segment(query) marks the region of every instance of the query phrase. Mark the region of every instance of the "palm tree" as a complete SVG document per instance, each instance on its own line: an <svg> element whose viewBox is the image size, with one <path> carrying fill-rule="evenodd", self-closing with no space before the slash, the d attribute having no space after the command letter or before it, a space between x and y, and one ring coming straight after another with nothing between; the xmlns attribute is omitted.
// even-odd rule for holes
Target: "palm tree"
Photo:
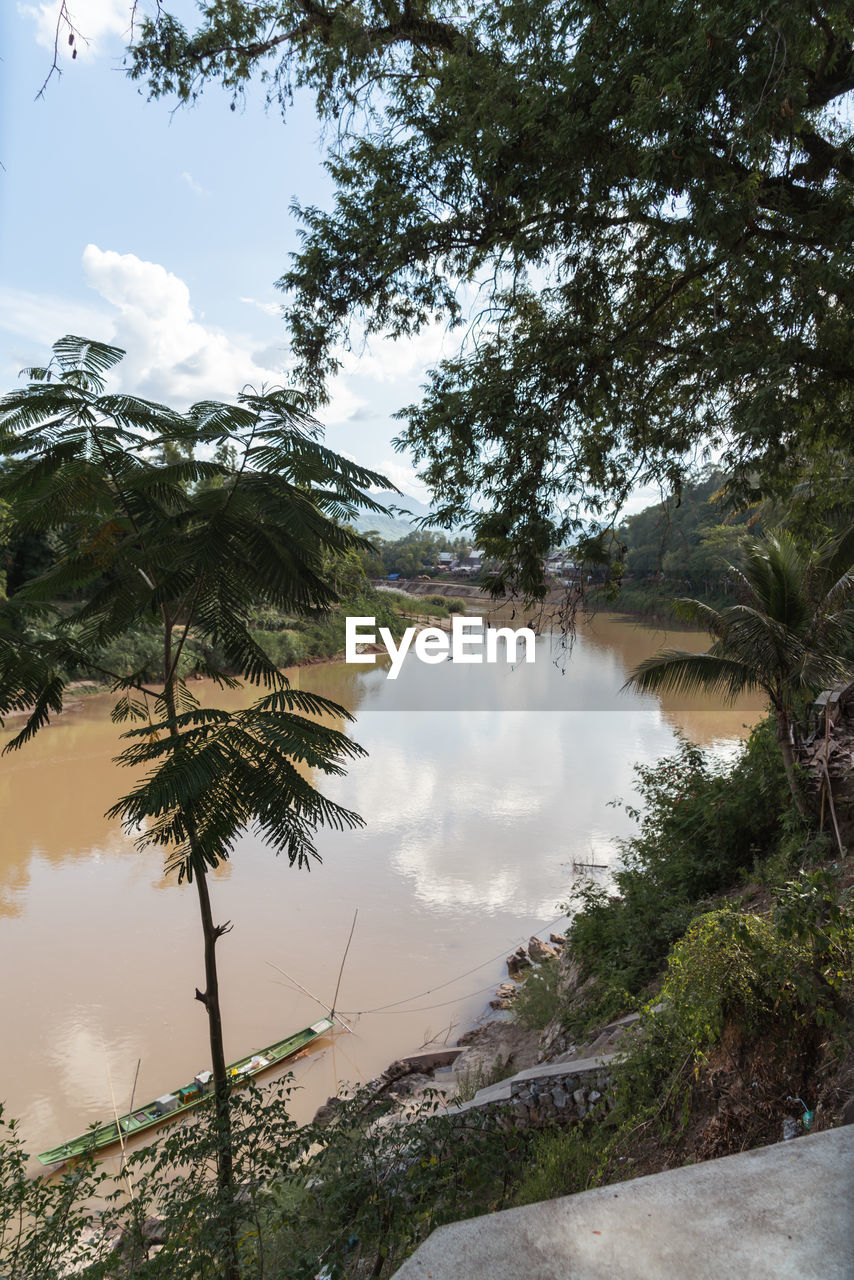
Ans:
<svg viewBox="0 0 854 1280"><path fill-rule="evenodd" d="M703 655L668 649L640 663L624 686L645 692L714 692L731 702L744 692L761 691L768 699L777 724L778 741L794 803L802 814L805 810L795 771L794 730L802 701L843 678L850 664L843 655L854 634L854 615L849 605L854 594L854 557L851 550L851 533L806 551L787 531L775 531L746 545L740 567L728 565L739 602L720 611L694 598L675 601L677 615L704 627L713 637L712 647Z"/></svg>
<svg viewBox="0 0 854 1280"><path fill-rule="evenodd" d="M205 985L195 993L207 1012L217 1115L219 1184L228 1231L225 1264L229 1280L238 1276L229 1098L216 957L217 941L231 926L214 923L208 873L228 858L242 832L253 827L292 864L307 865L317 854L312 835L320 823L342 828L361 825L361 817L324 797L299 769L335 774L362 750L344 733L320 720L352 719L343 707L291 687L251 634L251 610L260 604L297 614L336 601L326 562L368 544L343 524L359 507L385 512L364 490L389 487L387 479L327 450L317 439L318 429L291 393L246 391L235 404L202 402L183 415L132 396L105 394L105 374L122 358L123 350L70 336L55 344L51 365L30 371L30 384L0 400L0 450L5 456L0 488L21 528L50 533L59 549L56 564L9 602L5 627L0 618L0 712L28 707L27 720L10 746L19 746L61 708L66 669L77 666L110 679L119 696L113 718L131 724L121 762L148 772L110 811L165 852L167 868L196 885L204 943ZM156 672L107 672L98 656L108 644L145 624L159 624L162 655ZM222 684L235 685L235 676L265 690L253 705L237 712L200 707L181 677L192 649L194 667ZM27 606L41 618L38 637L14 625L14 610ZM193 456L197 447L213 456L206 461Z"/></svg>

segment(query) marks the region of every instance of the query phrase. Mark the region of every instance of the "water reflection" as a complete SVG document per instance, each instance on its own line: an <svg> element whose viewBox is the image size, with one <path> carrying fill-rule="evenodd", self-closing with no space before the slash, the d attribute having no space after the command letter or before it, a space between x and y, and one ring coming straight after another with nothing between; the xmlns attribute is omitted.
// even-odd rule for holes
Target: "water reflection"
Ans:
<svg viewBox="0 0 854 1280"><path fill-rule="evenodd" d="M342 1077L373 1076L393 1057L476 1016L484 1006L483 987L503 977L501 955L556 917L571 890L573 862L609 863L629 821L607 801L631 794L634 763L651 761L673 748L675 728L702 742L733 743L760 708L754 701L727 712L707 702L620 695L628 670L662 643L662 635L602 616L580 634L564 678L551 660L529 668L426 666L410 661L396 683L382 671L336 664L305 668L294 679L358 713L353 735L371 753L323 790L367 819L363 831L319 835L324 864L307 875L291 869L248 832L212 886L216 919L236 922L220 949L227 1056L234 1059L314 1020L320 1010L269 967L276 963L328 1002L355 906L360 916L338 1003L362 1014L351 1037L336 1039L297 1067L304 1087L293 1103L297 1119L307 1118ZM35 1151L80 1131L112 1110L110 1080L118 1102L128 1096L138 1059L142 1060L136 1097L150 1098L189 1079L208 1060L206 1018L192 994L203 978L194 891L164 876L158 851L140 852L105 812L131 781L113 762L121 731L108 720L109 697L89 698L0 767L5 836L0 854L0 967L22 978L5 984L1 1095L10 1114L21 1116L27 1143ZM237 705L251 697L198 685L201 700ZM686 632L666 639L674 647L704 648L704 636ZM437 709L427 716L412 709L419 701ZM413 994L439 987L442 992L410 1001Z"/></svg>

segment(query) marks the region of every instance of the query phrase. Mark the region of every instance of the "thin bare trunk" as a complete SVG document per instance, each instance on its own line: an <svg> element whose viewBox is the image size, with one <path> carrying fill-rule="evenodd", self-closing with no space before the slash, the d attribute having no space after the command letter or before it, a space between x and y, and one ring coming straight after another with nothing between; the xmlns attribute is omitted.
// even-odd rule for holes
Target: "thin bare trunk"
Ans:
<svg viewBox="0 0 854 1280"><path fill-rule="evenodd" d="M216 942L231 926L214 924L204 862L196 827L191 815L186 815L193 871L200 911L204 940L205 992L196 989L195 996L204 1006L207 1012L216 1115L215 1119L217 1174L220 1208L226 1224L223 1261L225 1280L241 1280L236 1235L236 1193L233 1162L233 1140L229 1102L230 1085L227 1075L216 959ZM177 662L173 661L172 646L173 623L164 609L164 692L169 718L174 721L176 713L175 686ZM171 733L173 738L181 737L173 722Z"/></svg>
<svg viewBox="0 0 854 1280"><path fill-rule="evenodd" d="M227 1074L216 962L216 942L230 926L216 926L213 921L206 872L198 865L194 873L204 938L205 976L205 992L196 991L196 996L204 1005L208 1015L209 1035L216 1110L218 1183L224 1200L224 1206L231 1216L235 1193L233 1167L232 1133L229 1105L230 1086Z"/></svg>
<svg viewBox="0 0 854 1280"><path fill-rule="evenodd" d="M795 807L803 817L807 817L807 809L798 782L796 771L796 764L790 736L790 726L786 716L778 712L777 716L778 730L778 739L787 779Z"/></svg>

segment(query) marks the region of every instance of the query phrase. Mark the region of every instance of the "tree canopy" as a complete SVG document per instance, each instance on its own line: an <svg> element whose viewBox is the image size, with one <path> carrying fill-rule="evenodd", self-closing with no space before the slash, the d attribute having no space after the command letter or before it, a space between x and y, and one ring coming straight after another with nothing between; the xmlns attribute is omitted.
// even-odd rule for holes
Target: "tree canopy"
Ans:
<svg viewBox="0 0 854 1280"><path fill-rule="evenodd" d="M24 725L4 750L20 747L61 708L70 663L112 680L115 722L131 722L119 761L136 769L135 786L110 809L144 846L156 845L165 853L166 869L195 882L205 947L205 988L194 992L207 1011L220 1141L217 1176L229 1215L236 1211L229 1094L216 958L216 942L231 926L214 924L207 874L230 857L243 832L253 829L292 864L310 865L318 825L349 829L362 824L360 816L324 796L313 784L313 774L341 775L346 762L365 753L340 730L324 722L353 719L343 707L291 685L250 629L257 605L303 612L334 603L338 592L327 576L328 561L369 546L342 523L361 509L386 514L365 489L388 484L386 478L332 452L316 440L318 427L293 394L245 389L234 404L202 400L182 416L161 404L107 391L107 376L125 353L119 348L69 334L54 344L50 364L27 370L28 385L0 397L0 498L8 499L15 522L25 534L52 534L55 561L0 609L0 712L24 711ZM265 696L235 711L200 705L179 674L180 660L192 633L223 655L223 667L202 659L196 666L220 684L264 686ZM105 671L99 656L106 644L146 621L158 628L162 661L154 677ZM227 1280L240 1274L233 1215L223 1245ZM38 635L26 621L48 624Z"/></svg>
<svg viewBox="0 0 854 1280"><path fill-rule="evenodd" d="M698 623L714 637L710 652L700 654L668 649L640 663L625 685L640 691L715 692L730 702L746 691L763 691L777 720L778 738L793 800L804 811L796 777L793 733L796 717L808 697L844 678L848 669L846 654L851 641L854 588L853 530L807 552L787 530L767 534L744 547L739 566L728 566L739 600L721 611L693 598L676 601L677 614L689 622Z"/></svg>
<svg viewBox="0 0 854 1280"><path fill-rule="evenodd" d="M748 512L734 514L725 509L725 479L719 471L712 470L695 484L685 484L678 502L673 500L652 505L626 519L618 531L620 542L626 549L625 561L627 574L643 581L654 580L676 589L675 593L681 594L686 585L693 591L726 591L728 567L747 531ZM758 511L750 514L751 528L761 523Z"/></svg>
<svg viewBox="0 0 854 1280"><path fill-rule="evenodd" d="M730 472L773 474L809 443L830 451L849 434L852 394L852 139L846 97L854 87L854 16L848 8L801 0L682 4L667 0L523 0L475 5L454 0L204 1L198 30L189 34L165 12L145 24L130 54L130 71L155 96L169 93L188 103L215 81L236 96L256 76L285 110L295 85L313 89L321 115L336 123L327 165L337 188L333 209L303 208L304 244L281 279L301 377L321 400L340 343L352 330L412 334L436 316L461 325L476 291L478 315L458 353L431 372L422 402L405 410L401 443L413 450L443 510L458 517L473 507L476 538L536 585L543 549L563 541L584 514L604 521L637 481L655 479L677 488L697 451L712 450Z"/></svg>

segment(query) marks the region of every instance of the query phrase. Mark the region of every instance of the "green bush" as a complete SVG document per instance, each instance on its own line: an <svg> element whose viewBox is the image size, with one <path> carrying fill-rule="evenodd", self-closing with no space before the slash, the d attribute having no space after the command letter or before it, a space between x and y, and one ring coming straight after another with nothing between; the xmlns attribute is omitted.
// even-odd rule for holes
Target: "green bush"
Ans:
<svg viewBox="0 0 854 1280"><path fill-rule="evenodd" d="M598 1183L602 1164L612 1135L610 1127L601 1127L601 1123L586 1131L579 1125L556 1127L536 1136L530 1161L521 1172L520 1182L514 1196L514 1205L526 1205L583 1191Z"/></svg>
<svg viewBox="0 0 854 1280"><path fill-rule="evenodd" d="M275 663L280 668L298 665L305 657L308 651L306 646L305 637L288 630L252 630L253 637Z"/></svg>
<svg viewBox="0 0 854 1280"><path fill-rule="evenodd" d="M341 1099L332 1125L297 1128L288 1115L288 1082L260 1090L252 1085L230 1099L235 1145L235 1179L241 1190L233 1219L225 1212L210 1171L216 1140L209 1107L201 1108L193 1124L164 1131L153 1146L131 1156L127 1168L135 1190L134 1205L118 1204L104 1214L103 1227L125 1233L128 1251L135 1251L127 1274L162 1280L219 1280L222 1274L223 1240L231 1224L238 1241L242 1280L313 1280L320 1272L331 1277L390 1276L436 1225L506 1206L530 1141L527 1135L504 1130L496 1118L475 1112L459 1118L440 1114L438 1097L422 1100L408 1124L377 1124L391 1107L364 1090ZM140 1227L153 1216L161 1220L165 1242L160 1252L146 1258Z"/></svg>
<svg viewBox="0 0 854 1280"><path fill-rule="evenodd" d="M625 1178L638 1151L677 1141L692 1113L693 1091L705 1060L729 1028L745 1043L777 1043L790 1070L816 1044L836 1035L840 1056L850 1051L849 1029L854 931L850 892L836 868L805 871L781 886L770 912L742 913L730 905L699 915L670 951L664 983L656 1008L646 1007L617 1069L613 1111L590 1125L557 1129L541 1134L515 1193L515 1203L529 1203Z"/></svg>
<svg viewBox="0 0 854 1280"><path fill-rule="evenodd" d="M25 1277L29 1280L56 1280L70 1273L69 1258L84 1265L94 1257L95 1247L86 1243L91 1217L91 1203L97 1202L109 1180L107 1174L97 1168L91 1159L80 1159L71 1167L64 1167L53 1179L33 1178L28 1169L28 1160L15 1121L5 1119L0 1105L0 1275L15 1280Z"/></svg>
<svg viewBox="0 0 854 1280"><path fill-rule="evenodd" d="M679 1028L679 1040L696 1051L704 1051L719 1041L725 1025L730 1022L748 1034L754 1034L764 1019L795 1001L789 978L803 965L807 951L776 931L771 916L743 913L728 907L704 914L695 920L670 953L662 998L672 1007L672 1023Z"/></svg>
<svg viewBox="0 0 854 1280"><path fill-rule="evenodd" d="M639 824L638 834L621 843L621 866L614 874L615 890L612 894L596 884L582 885L575 893L576 911L568 934L572 952L586 976L594 975L600 980L599 1003L590 1008L591 1017L613 1013L644 988L661 968L670 945L681 935L711 896L735 885L743 875L775 849L783 833L786 804L785 780L772 725L765 723L754 730L734 764L720 769L700 748L684 743L675 755L635 770L642 804L625 809Z"/></svg>
<svg viewBox="0 0 854 1280"><path fill-rule="evenodd" d="M512 1008L513 1018L523 1026L530 1030L541 1030L561 1012L561 997L558 989L559 963L558 959L547 959L526 973L524 981L517 993Z"/></svg>

